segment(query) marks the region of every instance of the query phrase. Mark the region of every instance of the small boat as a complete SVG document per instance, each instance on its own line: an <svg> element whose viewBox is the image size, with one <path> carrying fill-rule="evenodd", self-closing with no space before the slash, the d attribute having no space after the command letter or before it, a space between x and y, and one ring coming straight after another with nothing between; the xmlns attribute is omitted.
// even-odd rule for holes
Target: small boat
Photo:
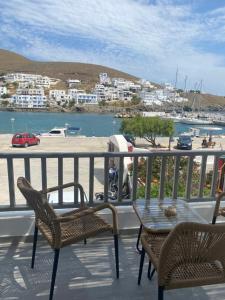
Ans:
<svg viewBox="0 0 225 300"><path fill-rule="evenodd" d="M72 134L76 134L82 129L78 127L69 127L67 128L68 132L68 133Z"/></svg>
<svg viewBox="0 0 225 300"><path fill-rule="evenodd" d="M182 135L184 135L194 137L199 137L200 135L200 129L198 128L190 128L188 132L183 132Z"/></svg>
<svg viewBox="0 0 225 300"><path fill-rule="evenodd" d="M183 118L178 122L181 123L185 124L200 125L210 125L214 123L210 120L205 120L198 118L187 117L186 119L185 117Z"/></svg>
<svg viewBox="0 0 225 300"><path fill-rule="evenodd" d="M42 133L39 135L42 137L66 137L67 133L67 128L62 128L54 127L54 128L49 131L50 132Z"/></svg>

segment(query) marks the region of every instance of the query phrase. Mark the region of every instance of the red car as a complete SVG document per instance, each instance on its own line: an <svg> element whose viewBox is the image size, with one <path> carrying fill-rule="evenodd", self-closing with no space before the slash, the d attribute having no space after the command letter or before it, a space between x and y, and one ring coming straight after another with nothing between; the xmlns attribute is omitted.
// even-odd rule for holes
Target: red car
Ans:
<svg viewBox="0 0 225 300"><path fill-rule="evenodd" d="M40 139L33 134L31 133L17 133L13 136L12 141L12 146L20 146L27 147L31 145L36 145L40 144Z"/></svg>

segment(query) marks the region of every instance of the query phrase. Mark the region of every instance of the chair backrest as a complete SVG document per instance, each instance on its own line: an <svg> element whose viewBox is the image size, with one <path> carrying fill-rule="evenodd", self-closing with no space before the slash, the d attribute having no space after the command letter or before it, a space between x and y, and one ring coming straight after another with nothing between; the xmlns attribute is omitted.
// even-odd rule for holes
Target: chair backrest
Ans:
<svg viewBox="0 0 225 300"><path fill-rule="evenodd" d="M225 224L203 224L186 222L178 224L168 236L163 245L160 253L158 273L160 285L168 285L169 283L171 273L180 266L185 265L219 261L225 271Z"/></svg>
<svg viewBox="0 0 225 300"><path fill-rule="evenodd" d="M34 190L28 181L23 177L19 177L17 181L17 185L19 189L27 201L29 206L31 206L35 213L36 221L38 225L39 220L40 221L46 225L49 229L51 231L53 242L54 242L56 235L58 240L60 233L60 229L54 221L57 217L57 216L54 210L48 202L47 199L46 195L45 195L38 191Z"/></svg>

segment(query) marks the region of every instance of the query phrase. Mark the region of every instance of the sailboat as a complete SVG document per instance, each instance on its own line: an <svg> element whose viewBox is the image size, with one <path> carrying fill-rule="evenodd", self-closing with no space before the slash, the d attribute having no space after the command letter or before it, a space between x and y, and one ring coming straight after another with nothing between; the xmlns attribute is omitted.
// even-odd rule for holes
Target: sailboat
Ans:
<svg viewBox="0 0 225 300"><path fill-rule="evenodd" d="M199 113L200 103L198 103L198 113L194 115L187 115L182 117L179 122L184 124L201 125L211 125L213 124L213 120L200 117L200 111ZM197 109L196 108L195 106L196 104L196 93L193 100L192 109L193 110ZM202 85L202 81L201 79L200 86L200 92L201 94Z"/></svg>

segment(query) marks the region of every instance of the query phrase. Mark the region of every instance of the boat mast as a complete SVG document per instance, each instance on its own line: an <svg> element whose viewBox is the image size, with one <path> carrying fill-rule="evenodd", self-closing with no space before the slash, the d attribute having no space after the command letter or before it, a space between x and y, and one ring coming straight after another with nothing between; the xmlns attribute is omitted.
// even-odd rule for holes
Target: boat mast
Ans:
<svg viewBox="0 0 225 300"><path fill-rule="evenodd" d="M184 83L184 94L185 96L187 92L186 89L188 76L186 75L185 74ZM184 113L184 100L182 103L182 116Z"/></svg>
<svg viewBox="0 0 225 300"><path fill-rule="evenodd" d="M176 111L175 100L177 87L178 77L178 67L177 65L176 74L174 86L174 92L173 107L173 111Z"/></svg>

